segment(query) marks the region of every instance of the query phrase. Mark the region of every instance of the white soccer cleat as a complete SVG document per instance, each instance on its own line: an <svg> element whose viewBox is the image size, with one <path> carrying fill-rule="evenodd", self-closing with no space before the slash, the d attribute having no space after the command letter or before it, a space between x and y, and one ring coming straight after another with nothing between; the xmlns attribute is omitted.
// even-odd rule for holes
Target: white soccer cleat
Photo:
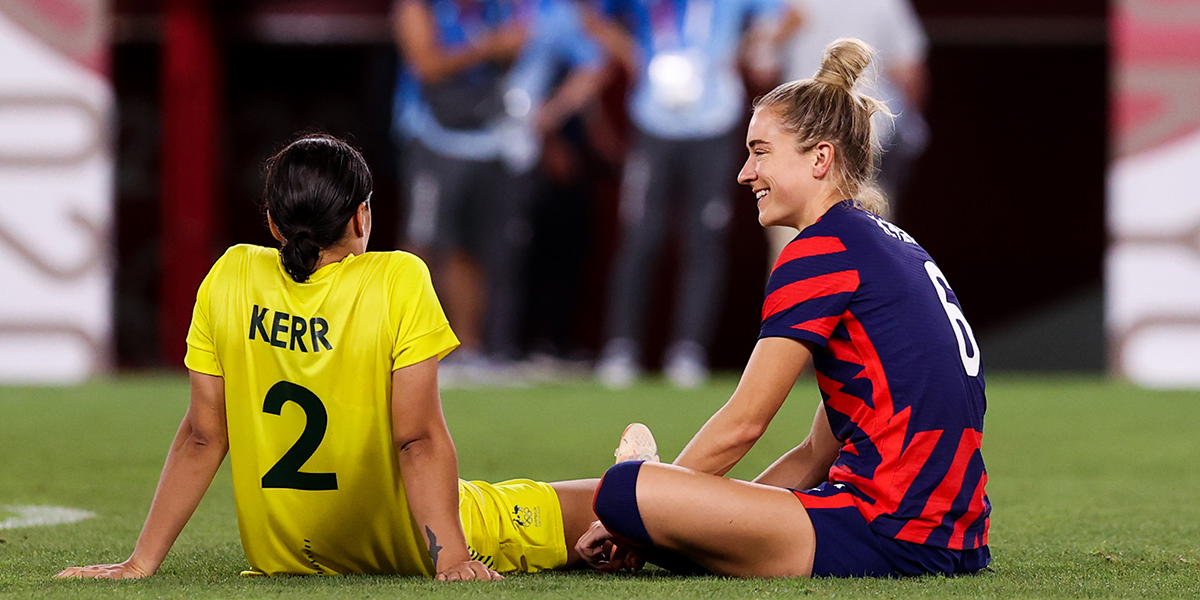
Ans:
<svg viewBox="0 0 1200 600"><path fill-rule="evenodd" d="M656 442L653 435L646 425L639 423L632 423L625 428L618 446L614 453L615 457L615 463L630 461L660 462Z"/></svg>

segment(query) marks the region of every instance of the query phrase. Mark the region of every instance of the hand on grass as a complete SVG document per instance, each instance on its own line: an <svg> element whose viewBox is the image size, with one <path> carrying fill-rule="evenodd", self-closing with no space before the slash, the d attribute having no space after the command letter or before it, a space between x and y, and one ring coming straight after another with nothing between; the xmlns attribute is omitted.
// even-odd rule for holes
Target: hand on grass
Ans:
<svg viewBox="0 0 1200 600"><path fill-rule="evenodd" d="M594 521L588 531L577 541L576 550L589 566L598 571L608 573L615 573L623 569L640 570L644 565L644 560L632 549L627 546L615 544L613 540L613 536L600 521Z"/></svg>
<svg viewBox="0 0 1200 600"><path fill-rule="evenodd" d="M627 569L634 572L639 571L644 567L645 561L638 553L627 545L613 544L608 556L610 556L608 566L605 572L615 573L621 570Z"/></svg>
<svg viewBox="0 0 1200 600"><path fill-rule="evenodd" d="M468 560L453 565L437 573L436 578L439 581L500 580L504 579L504 577L481 562L476 560Z"/></svg>
<svg viewBox="0 0 1200 600"><path fill-rule="evenodd" d="M119 580L124 579L139 579L150 576L154 573L149 571L130 561L117 564L106 564L81 567L70 567L57 574L55 578L90 578Z"/></svg>

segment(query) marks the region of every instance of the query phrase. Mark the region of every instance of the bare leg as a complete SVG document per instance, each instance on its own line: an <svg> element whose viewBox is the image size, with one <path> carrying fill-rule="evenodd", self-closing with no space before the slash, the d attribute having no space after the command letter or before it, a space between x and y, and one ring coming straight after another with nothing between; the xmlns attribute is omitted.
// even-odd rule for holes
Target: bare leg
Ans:
<svg viewBox="0 0 1200 600"><path fill-rule="evenodd" d="M461 249L453 251L441 261L440 267L445 292L442 298L449 320L462 343L464 349L480 350L482 341L482 317L484 306L483 278L478 262Z"/></svg>
<svg viewBox="0 0 1200 600"><path fill-rule="evenodd" d="M575 544L593 522L597 520L592 507L592 498L600 479L585 479L550 483L558 495L562 511L565 543L568 549L568 561L561 569L580 568L586 566L582 558L575 549Z"/></svg>
<svg viewBox="0 0 1200 600"><path fill-rule="evenodd" d="M809 577L811 573L815 551L815 532L806 511L797 497L789 490L704 474L671 465L643 463L637 482L637 503L645 527L655 545L687 557L715 574L739 577Z"/></svg>

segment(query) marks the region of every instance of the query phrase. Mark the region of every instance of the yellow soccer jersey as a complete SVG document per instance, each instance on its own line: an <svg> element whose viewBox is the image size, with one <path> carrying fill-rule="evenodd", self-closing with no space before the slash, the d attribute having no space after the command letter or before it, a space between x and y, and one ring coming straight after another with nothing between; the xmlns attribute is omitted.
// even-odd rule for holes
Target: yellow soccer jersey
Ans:
<svg viewBox="0 0 1200 600"><path fill-rule="evenodd" d="M443 357L458 345L435 295L426 266L416 257L404 252L364 253L321 268L306 283L296 283L283 269L277 250L241 244L230 248L215 264L200 287L187 342L186 366L193 371L223 377L236 506L243 548L252 569L268 574L394 573L429 576L434 571L409 510L393 444L390 407L392 371L434 357Z"/></svg>

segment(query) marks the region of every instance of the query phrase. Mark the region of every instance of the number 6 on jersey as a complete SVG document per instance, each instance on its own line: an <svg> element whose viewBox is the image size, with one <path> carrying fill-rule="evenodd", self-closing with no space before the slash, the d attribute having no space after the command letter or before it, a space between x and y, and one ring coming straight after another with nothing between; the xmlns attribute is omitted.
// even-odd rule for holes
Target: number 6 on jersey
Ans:
<svg viewBox="0 0 1200 600"><path fill-rule="evenodd" d="M979 375L981 358L979 349L970 326L960 308L954 303L949 300L947 291L951 289L946 277L933 261L925 261L924 266L937 293L955 334L959 349L961 361L968 376L974 377Z"/></svg>

